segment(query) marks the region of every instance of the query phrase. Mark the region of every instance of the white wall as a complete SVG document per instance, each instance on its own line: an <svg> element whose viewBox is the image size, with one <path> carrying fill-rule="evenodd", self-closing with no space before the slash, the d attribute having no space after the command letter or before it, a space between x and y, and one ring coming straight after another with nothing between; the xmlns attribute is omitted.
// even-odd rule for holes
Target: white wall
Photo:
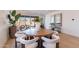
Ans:
<svg viewBox="0 0 79 59"><path fill-rule="evenodd" d="M8 28L7 19L6 15L7 16L8 11L2 10L0 10L0 47L3 47L6 42L8 38Z"/></svg>
<svg viewBox="0 0 79 59"><path fill-rule="evenodd" d="M79 11L75 11L77 10L73 11L69 10L71 11L62 11L62 21L63 19L62 24L62 31L65 33L75 36L79 37ZM76 20L72 21L73 17L75 19Z"/></svg>
<svg viewBox="0 0 79 59"><path fill-rule="evenodd" d="M69 34L73 36L75 36L79 37L79 11L75 10L63 10L65 11L61 10L62 11L58 11L47 14L46 17L47 17L48 14L50 17L55 14L62 13L62 32ZM45 26L48 26L48 24L47 24L49 21L50 20L46 18L45 20L46 20L45 23L46 21ZM77 20L72 21L73 18ZM47 20L48 20L48 21L47 22Z"/></svg>

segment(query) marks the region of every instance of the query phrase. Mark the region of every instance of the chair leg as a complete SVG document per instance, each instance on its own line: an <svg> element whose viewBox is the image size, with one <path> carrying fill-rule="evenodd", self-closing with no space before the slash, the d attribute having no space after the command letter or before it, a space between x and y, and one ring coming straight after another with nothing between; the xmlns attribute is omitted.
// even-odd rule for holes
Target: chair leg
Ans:
<svg viewBox="0 0 79 59"><path fill-rule="evenodd" d="M17 48L17 43L15 39L15 48Z"/></svg>
<svg viewBox="0 0 79 59"><path fill-rule="evenodd" d="M25 48L25 44L21 44L21 48Z"/></svg>

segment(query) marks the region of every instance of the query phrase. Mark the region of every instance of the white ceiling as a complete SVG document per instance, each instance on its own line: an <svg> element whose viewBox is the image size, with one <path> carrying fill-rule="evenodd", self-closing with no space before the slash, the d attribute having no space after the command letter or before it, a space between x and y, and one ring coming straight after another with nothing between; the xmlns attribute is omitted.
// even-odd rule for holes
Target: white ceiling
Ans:
<svg viewBox="0 0 79 59"><path fill-rule="evenodd" d="M22 13L20 14L31 16L29 15L34 16L43 16L47 14L55 11L56 10L20 10L16 11Z"/></svg>

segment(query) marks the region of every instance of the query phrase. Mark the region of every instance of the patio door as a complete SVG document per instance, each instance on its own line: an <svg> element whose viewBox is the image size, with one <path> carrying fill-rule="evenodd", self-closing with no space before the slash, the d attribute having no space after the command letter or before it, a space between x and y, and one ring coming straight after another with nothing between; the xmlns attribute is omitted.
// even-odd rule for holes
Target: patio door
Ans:
<svg viewBox="0 0 79 59"><path fill-rule="evenodd" d="M62 22L62 14L56 14L52 16L51 15L50 23L53 30L57 30L57 31L61 32Z"/></svg>

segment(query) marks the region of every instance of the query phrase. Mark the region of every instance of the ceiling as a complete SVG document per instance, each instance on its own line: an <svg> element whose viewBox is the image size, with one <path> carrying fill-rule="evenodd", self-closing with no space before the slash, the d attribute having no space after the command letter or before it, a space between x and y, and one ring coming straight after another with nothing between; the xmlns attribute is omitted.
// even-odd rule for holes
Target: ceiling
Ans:
<svg viewBox="0 0 79 59"><path fill-rule="evenodd" d="M55 11L56 10L20 10L16 11L19 12L24 15L33 16L43 16L47 14Z"/></svg>

